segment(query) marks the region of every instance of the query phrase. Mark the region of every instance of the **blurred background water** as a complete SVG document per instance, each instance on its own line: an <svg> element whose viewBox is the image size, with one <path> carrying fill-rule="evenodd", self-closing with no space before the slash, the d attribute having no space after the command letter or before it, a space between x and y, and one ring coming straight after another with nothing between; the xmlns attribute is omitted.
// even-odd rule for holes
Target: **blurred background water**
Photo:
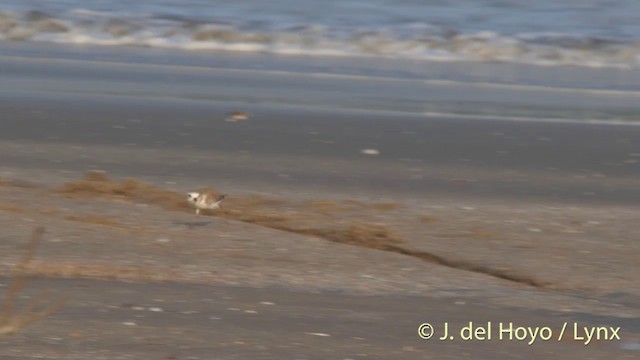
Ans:
<svg viewBox="0 0 640 360"><path fill-rule="evenodd" d="M346 107L464 115L639 121L640 110L640 1L632 0L324 0L229 1L223 0L90 0L2 0L0 6L0 55L33 55L30 45L43 43L76 45L61 50L55 47L40 51L40 55L64 57L74 51L76 57L134 61L145 63L175 63L197 66L295 72L300 74L378 77L427 82L404 86L403 97L382 92L388 84L364 100L369 84L356 91L363 101L350 100ZM333 99L317 105L334 106L337 102ZM110 45L107 51L97 50L102 45ZM294 98L297 91L279 101ZM193 97L209 97L209 91Z"/></svg>
<svg viewBox="0 0 640 360"><path fill-rule="evenodd" d="M576 65L602 67L637 67L640 63L640 2L633 0L378 0L279 0L273 1L253 0L245 1L207 0L147 0L133 1L111 0L61 0L49 1L3 0L0 6L0 38L16 40L33 40L88 44L134 45L201 50L261 51L282 54L329 55L357 55L408 59L498 61L554 65Z"/></svg>

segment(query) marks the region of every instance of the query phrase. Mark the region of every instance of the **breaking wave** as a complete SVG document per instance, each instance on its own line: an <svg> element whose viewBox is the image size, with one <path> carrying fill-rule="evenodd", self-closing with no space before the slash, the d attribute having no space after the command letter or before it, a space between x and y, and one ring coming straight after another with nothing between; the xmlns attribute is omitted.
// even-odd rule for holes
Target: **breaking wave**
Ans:
<svg viewBox="0 0 640 360"><path fill-rule="evenodd" d="M379 28L360 28L307 24L285 26L262 22L200 21L176 16L115 14L76 9L58 16L38 11L0 13L0 39L15 41L35 41L78 44L162 47L189 50L217 50L272 53L279 54L345 56L370 56L391 58L454 61L510 62L545 65L567 65L601 67L636 68L640 66L640 42L633 40L626 41L556 33L525 33L507 36L492 32L467 33L421 23L415 23Z"/></svg>

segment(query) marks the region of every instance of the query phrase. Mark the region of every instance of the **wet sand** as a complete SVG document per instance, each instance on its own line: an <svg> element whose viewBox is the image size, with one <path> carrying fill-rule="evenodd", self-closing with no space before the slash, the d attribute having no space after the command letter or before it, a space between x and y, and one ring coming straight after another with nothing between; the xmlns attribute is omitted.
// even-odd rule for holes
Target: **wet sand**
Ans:
<svg viewBox="0 0 640 360"><path fill-rule="evenodd" d="M56 177L65 171L79 173L89 169L102 169L122 176L181 182L185 185L215 183L216 186L242 191L293 191L310 194L321 191L371 197L396 197L428 199L432 197L478 197L491 201L513 198L531 201L580 202L634 205L640 202L637 179L640 156L636 141L640 134L640 126L622 126L538 123L497 120L465 120L406 115L382 115L372 113L304 109L272 106L245 105L241 108L253 114L249 121L234 123L225 122L226 114L238 106L165 99L161 100L64 94L5 96L3 106L6 116L0 136L5 169L44 171ZM381 154L372 156L361 153L365 149L377 149Z"/></svg>
<svg viewBox="0 0 640 360"><path fill-rule="evenodd" d="M0 125L0 178L36 185L34 189L0 185L1 256L5 275L17 257L32 226L45 225L49 230L32 273L71 280L42 279L42 286L52 286L72 294L73 300L58 314L31 327L17 337L1 339L4 358L13 358L121 358L317 358L541 358L552 352L567 358L632 358L638 352L624 349L640 342L640 292L636 280L640 250L634 218L639 202L640 126L529 122L431 117L406 114L255 103L191 100L135 94L125 76L107 81L97 93L82 91L91 88L91 76L80 71L49 69L45 65L41 73L21 76L18 88L0 91L2 114ZM113 178L137 178L177 192L209 185L236 197L254 194L289 200L350 200L397 203L399 209L350 213L347 217L387 226L404 237L403 249L433 254L467 267L437 265L411 255L348 245L217 217L196 217L192 214L119 199L70 198L51 190L77 179L90 169L105 170ZM423 322L509 321L559 328L564 320L594 325L622 326L623 340L585 346L576 341L546 342L528 346L520 342L423 341L417 338L417 326ZM166 69L151 68L145 78L160 79L139 86L172 88L172 74ZM537 286L494 276L487 269L535 279ZM240 74L245 88L278 86ZM228 111L249 111L248 121L225 122ZM133 305L147 308L160 301L173 311L158 313L133 309ZM221 93L235 79L207 84ZM60 91L40 87L57 81ZM361 152L366 149L378 150L377 156ZM117 73L120 65L113 65L107 72ZM105 283L94 278L121 280Z"/></svg>

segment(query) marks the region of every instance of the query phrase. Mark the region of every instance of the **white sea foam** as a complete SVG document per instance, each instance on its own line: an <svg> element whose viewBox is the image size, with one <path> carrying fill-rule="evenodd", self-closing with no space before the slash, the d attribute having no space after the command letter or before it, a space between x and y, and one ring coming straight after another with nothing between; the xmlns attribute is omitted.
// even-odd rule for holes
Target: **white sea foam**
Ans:
<svg viewBox="0 0 640 360"><path fill-rule="evenodd" d="M636 68L640 65L640 42L633 40L608 39L581 35L546 32L519 33L509 36L490 31L460 32L430 25L413 23L372 27L332 26L325 24L284 25L280 23L249 21L223 21L219 19L206 20L173 15L169 16L143 12L128 14L121 11L100 11L75 8L55 14L38 11L0 13L0 39L19 41L39 41L76 44L144 46L203 51L216 50L304 55L357 56L446 61L512 62L545 65L573 65L598 67Z"/></svg>

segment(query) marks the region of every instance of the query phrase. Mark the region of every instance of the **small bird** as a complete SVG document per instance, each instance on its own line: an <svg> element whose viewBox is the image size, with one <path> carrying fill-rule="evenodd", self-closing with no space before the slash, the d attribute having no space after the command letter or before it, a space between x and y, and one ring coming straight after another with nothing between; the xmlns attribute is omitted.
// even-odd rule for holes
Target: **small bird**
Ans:
<svg viewBox="0 0 640 360"><path fill-rule="evenodd" d="M215 194L210 193L206 193L190 192L188 195L188 201L193 204L196 208L196 214L199 215L201 210L207 209L212 210L220 208L222 203L227 196L226 194L220 195L216 197Z"/></svg>

